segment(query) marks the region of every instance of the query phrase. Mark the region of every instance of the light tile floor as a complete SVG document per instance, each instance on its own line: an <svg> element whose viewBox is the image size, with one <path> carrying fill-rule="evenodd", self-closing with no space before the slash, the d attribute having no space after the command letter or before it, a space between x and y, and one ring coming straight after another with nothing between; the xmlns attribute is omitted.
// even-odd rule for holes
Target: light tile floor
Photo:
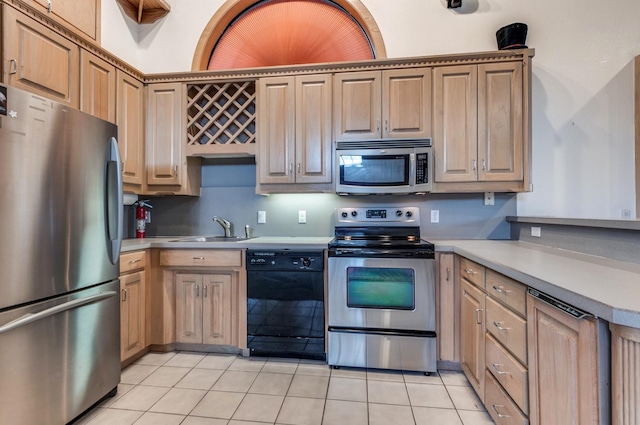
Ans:
<svg viewBox="0 0 640 425"><path fill-rule="evenodd" d="M443 371L435 376L425 376L421 373L399 372L345 368L333 369L321 362L291 359L245 358L233 355L178 352L174 353L149 353L134 364L123 370L117 396L106 400L83 416L75 425L261 425L482 425L494 424L462 373Z"/></svg>

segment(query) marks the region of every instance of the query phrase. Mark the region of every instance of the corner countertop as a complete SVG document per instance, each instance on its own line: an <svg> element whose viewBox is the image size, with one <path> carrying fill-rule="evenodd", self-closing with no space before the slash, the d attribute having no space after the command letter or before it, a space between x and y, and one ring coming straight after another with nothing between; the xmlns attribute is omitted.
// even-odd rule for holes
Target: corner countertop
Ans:
<svg viewBox="0 0 640 425"><path fill-rule="evenodd" d="M547 294L612 323L633 327L640 328L640 264L617 261L601 257L519 241L475 240L442 240L434 242L439 252L454 252Z"/></svg>
<svg viewBox="0 0 640 425"><path fill-rule="evenodd" d="M497 240L431 240L436 246L436 251L456 253L538 290L612 323L640 328L640 264L629 263L521 241ZM175 242L181 236L123 240L122 252L151 248L234 249L325 249L333 237L258 237L247 240L228 242Z"/></svg>

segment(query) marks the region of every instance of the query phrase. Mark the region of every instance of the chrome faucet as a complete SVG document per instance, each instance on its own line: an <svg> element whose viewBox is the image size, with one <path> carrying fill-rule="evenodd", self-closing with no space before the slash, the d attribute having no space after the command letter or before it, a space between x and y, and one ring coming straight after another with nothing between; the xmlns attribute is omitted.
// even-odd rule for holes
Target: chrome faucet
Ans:
<svg viewBox="0 0 640 425"><path fill-rule="evenodd" d="M229 237L231 236L230 232L231 224L228 220L225 219L217 216L213 216L213 221L217 222L224 230L224 235L225 237Z"/></svg>

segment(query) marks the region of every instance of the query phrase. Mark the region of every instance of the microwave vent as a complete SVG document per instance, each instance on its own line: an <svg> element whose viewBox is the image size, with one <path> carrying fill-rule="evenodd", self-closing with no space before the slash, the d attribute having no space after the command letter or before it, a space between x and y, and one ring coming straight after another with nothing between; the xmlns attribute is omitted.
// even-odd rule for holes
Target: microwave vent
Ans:
<svg viewBox="0 0 640 425"><path fill-rule="evenodd" d="M431 147L431 138L425 139L397 140L351 141L344 141L336 142L336 149L340 150L353 149L383 149L406 148Z"/></svg>

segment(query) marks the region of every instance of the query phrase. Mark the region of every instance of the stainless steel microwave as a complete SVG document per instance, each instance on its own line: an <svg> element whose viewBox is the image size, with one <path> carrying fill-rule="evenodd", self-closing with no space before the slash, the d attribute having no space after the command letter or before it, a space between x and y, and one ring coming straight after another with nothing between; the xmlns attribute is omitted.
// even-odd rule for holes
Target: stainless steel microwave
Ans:
<svg viewBox="0 0 640 425"><path fill-rule="evenodd" d="M335 171L336 193L341 195L356 194L364 195L369 194L423 194L431 191L432 183L432 164L431 139L408 140L352 141L336 142L336 164Z"/></svg>

